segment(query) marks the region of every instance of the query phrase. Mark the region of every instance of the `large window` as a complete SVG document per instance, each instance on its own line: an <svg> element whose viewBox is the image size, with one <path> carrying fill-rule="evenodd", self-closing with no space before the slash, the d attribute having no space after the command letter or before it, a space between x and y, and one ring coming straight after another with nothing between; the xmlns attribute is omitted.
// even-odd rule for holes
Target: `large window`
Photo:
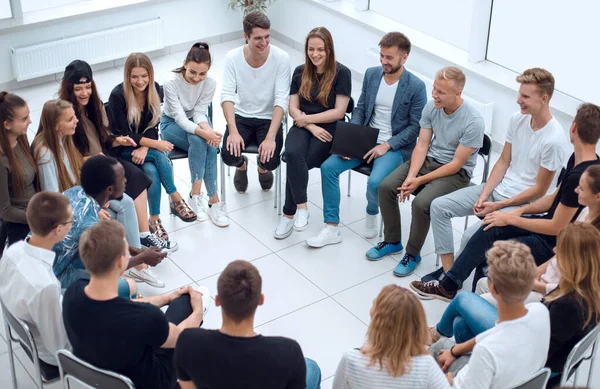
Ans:
<svg viewBox="0 0 600 389"><path fill-rule="evenodd" d="M36 11L58 7L75 3L81 3L87 0L20 0L21 5L23 13L33 12Z"/></svg>
<svg viewBox="0 0 600 389"><path fill-rule="evenodd" d="M11 0L0 0L0 20L3 19L11 18L12 16L10 1Z"/></svg>
<svg viewBox="0 0 600 389"><path fill-rule="evenodd" d="M469 46L473 6L473 0L455 0L451 1L445 0L370 0L370 10L378 13L464 50L468 50Z"/></svg>
<svg viewBox="0 0 600 389"><path fill-rule="evenodd" d="M556 89L579 100L600 104L598 65L600 61L598 42L600 35L597 24L600 11L600 2L588 0L572 0L568 1L552 0L503 0L493 2L487 56L488 60L519 73L528 68L535 67L542 67L552 72L556 81Z"/></svg>

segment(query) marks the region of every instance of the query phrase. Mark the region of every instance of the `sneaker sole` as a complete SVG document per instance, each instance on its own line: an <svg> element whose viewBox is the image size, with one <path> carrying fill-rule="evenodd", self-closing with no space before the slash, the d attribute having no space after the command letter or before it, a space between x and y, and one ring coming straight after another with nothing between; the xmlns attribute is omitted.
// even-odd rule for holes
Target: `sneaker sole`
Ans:
<svg viewBox="0 0 600 389"><path fill-rule="evenodd" d="M279 235L275 232L273 236L274 236L274 238L278 240L282 240L288 238L292 233L294 229L292 228L284 234Z"/></svg>
<svg viewBox="0 0 600 389"><path fill-rule="evenodd" d="M406 277L412 275L414 272L414 270L410 271L412 272L406 273L398 273L395 271L393 271L393 274L398 277Z"/></svg>
<svg viewBox="0 0 600 389"><path fill-rule="evenodd" d="M168 255L172 254L173 252L177 251L178 247L178 246L173 247L175 248L164 248L160 250L162 251L166 251ZM156 247L158 246L146 246L142 244L141 245L142 248L147 248Z"/></svg>
<svg viewBox="0 0 600 389"><path fill-rule="evenodd" d="M214 220L211 218L209 218L214 225L221 228L228 227L230 223L229 222L225 223L219 223L219 222Z"/></svg>
<svg viewBox="0 0 600 389"><path fill-rule="evenodd" d="M157 288L164 288L166 284L157 284L153 282L147 280L132 273L126 273L128 274L124 274L124 276L132 279L137 282L141 283L145 283L149 285L150 286Z"/></svg>
<svg viewBox="0 0 600 389"><path fill-rule="evenodd" d="M301 232L306 230L308 226L308 221L304 226L298 227L295 226L297 225L293 225L293 230L298 231L296 232Z"/></svg>
<svg viewBox="0 0 600 389"><path fill-rule="evenodd" d="M418 294L419 298L426 300L429 300L438 299L445 302L449 303L453 300L445 297L434 294L424 293L416 288L412 284L409 284L411 289Z"/></svg>
<svg viewBox="0 0 600 389"><path fill-rule="evenodd" d="M340 239L336 241L332 242L329 242L319 245L310 244L308 241L306 242L309 247L316 248L320 248L324 247L328 245L338 244L341 243L342 240L340 236Z"/></svg>

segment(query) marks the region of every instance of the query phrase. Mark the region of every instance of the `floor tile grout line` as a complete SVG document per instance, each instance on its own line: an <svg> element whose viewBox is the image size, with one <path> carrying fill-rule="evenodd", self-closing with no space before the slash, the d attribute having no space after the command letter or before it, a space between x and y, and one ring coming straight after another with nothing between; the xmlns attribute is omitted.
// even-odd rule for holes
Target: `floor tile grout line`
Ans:
<svg viewBox="0 0 600 389"><path fill-rule="evenodd" d="M259 325L254 327L257 329L276 320L277 320L289 315L306 308L313 305L331 298L331 297L326 295L326 296L322 298L304 306L298 308L288 312L282 315L264 322Z"/></svg>
<svg viewBox="0 0 600 389"><path fill-rule="evenodd" d="M224 269L220 271L202 278L194 281L196 283L198 283L207 279L213 277L222 273ZM275 253L271 252L255 258L251 260L246 260L249 262L254 262L258 260L266 257L270 255L275 255Z"/></svg>
<svg viewBox="0 0 600 389"><path fill-rule="evenodd" d="M364 322L357 316L342 304L338 301L332 296L333 297L330 297L333 301L346 311L351 315L357 319L357 320L363 324L368 328L369 324Z"/></svg>

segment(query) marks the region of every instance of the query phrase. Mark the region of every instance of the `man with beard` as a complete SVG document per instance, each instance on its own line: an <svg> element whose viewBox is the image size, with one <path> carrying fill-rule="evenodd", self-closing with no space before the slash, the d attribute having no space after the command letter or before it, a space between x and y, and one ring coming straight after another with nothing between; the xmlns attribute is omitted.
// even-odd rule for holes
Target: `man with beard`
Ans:
<svg viewBox="0 0 600 389"><path fill-rule="evenodd" d="M54 273L61 283L62 288L65 289L79 279L89 279L89 274L80 258L79 247L80 238L83 232L100 221L98 213L109 200L118 200L123 197L126 181L124 170L121 164L114 158L102 155L98 155L88 159L83 165L81 171L81 185L73 187L63 193L69 198L73 213L73 219L71 229L63 241L56 244L52 250L57 254L53 264ZM130 257L128 268L144 264L155 266L160 263L167 254L156 247L141 250L129 246ZM135 282L130 279L120 278L119 283L119 296L127 298L136 294Z"/></svg>
<svg viewBox="0 0 600 389"><path fill-rule="evenodd" d="M419 121L427 100L424 82L404 68L411 49L411 43L405 35L399 32L389 32L379 41L381 67L374 67L366 70L361 94L353 113L351 123L368 126L379 129L378 144L361 159L332 155L321 165L322 187L324 218L326 225L318 235L307 240L307 244L312 247L320 247L341 242L341 235L338 227L340 199L339 177L343 172L364 164L372 164L372 171L367 184L367 202L364 237L373 239L377 234L377 217L379 205L377 193L381 181L391 172L404 162L410 160L419 132Z"/></svg>

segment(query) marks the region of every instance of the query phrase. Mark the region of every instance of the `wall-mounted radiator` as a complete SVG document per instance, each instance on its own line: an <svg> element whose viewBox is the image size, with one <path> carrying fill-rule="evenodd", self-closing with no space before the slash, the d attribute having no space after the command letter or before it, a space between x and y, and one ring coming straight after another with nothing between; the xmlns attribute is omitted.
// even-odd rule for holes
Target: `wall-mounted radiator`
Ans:
<svg viewBox="0 0 600 389"><path fill-rule="evenodd" d="M161 49L165 47L162 19L158 18L152 20L82 35L65 38L25 47L11 48L12 63L14 76L17 81L21 81L64 71L65 66L75 59L84 60L91 64L95 64L126 57L133 52L147 52Z"/></svg>

